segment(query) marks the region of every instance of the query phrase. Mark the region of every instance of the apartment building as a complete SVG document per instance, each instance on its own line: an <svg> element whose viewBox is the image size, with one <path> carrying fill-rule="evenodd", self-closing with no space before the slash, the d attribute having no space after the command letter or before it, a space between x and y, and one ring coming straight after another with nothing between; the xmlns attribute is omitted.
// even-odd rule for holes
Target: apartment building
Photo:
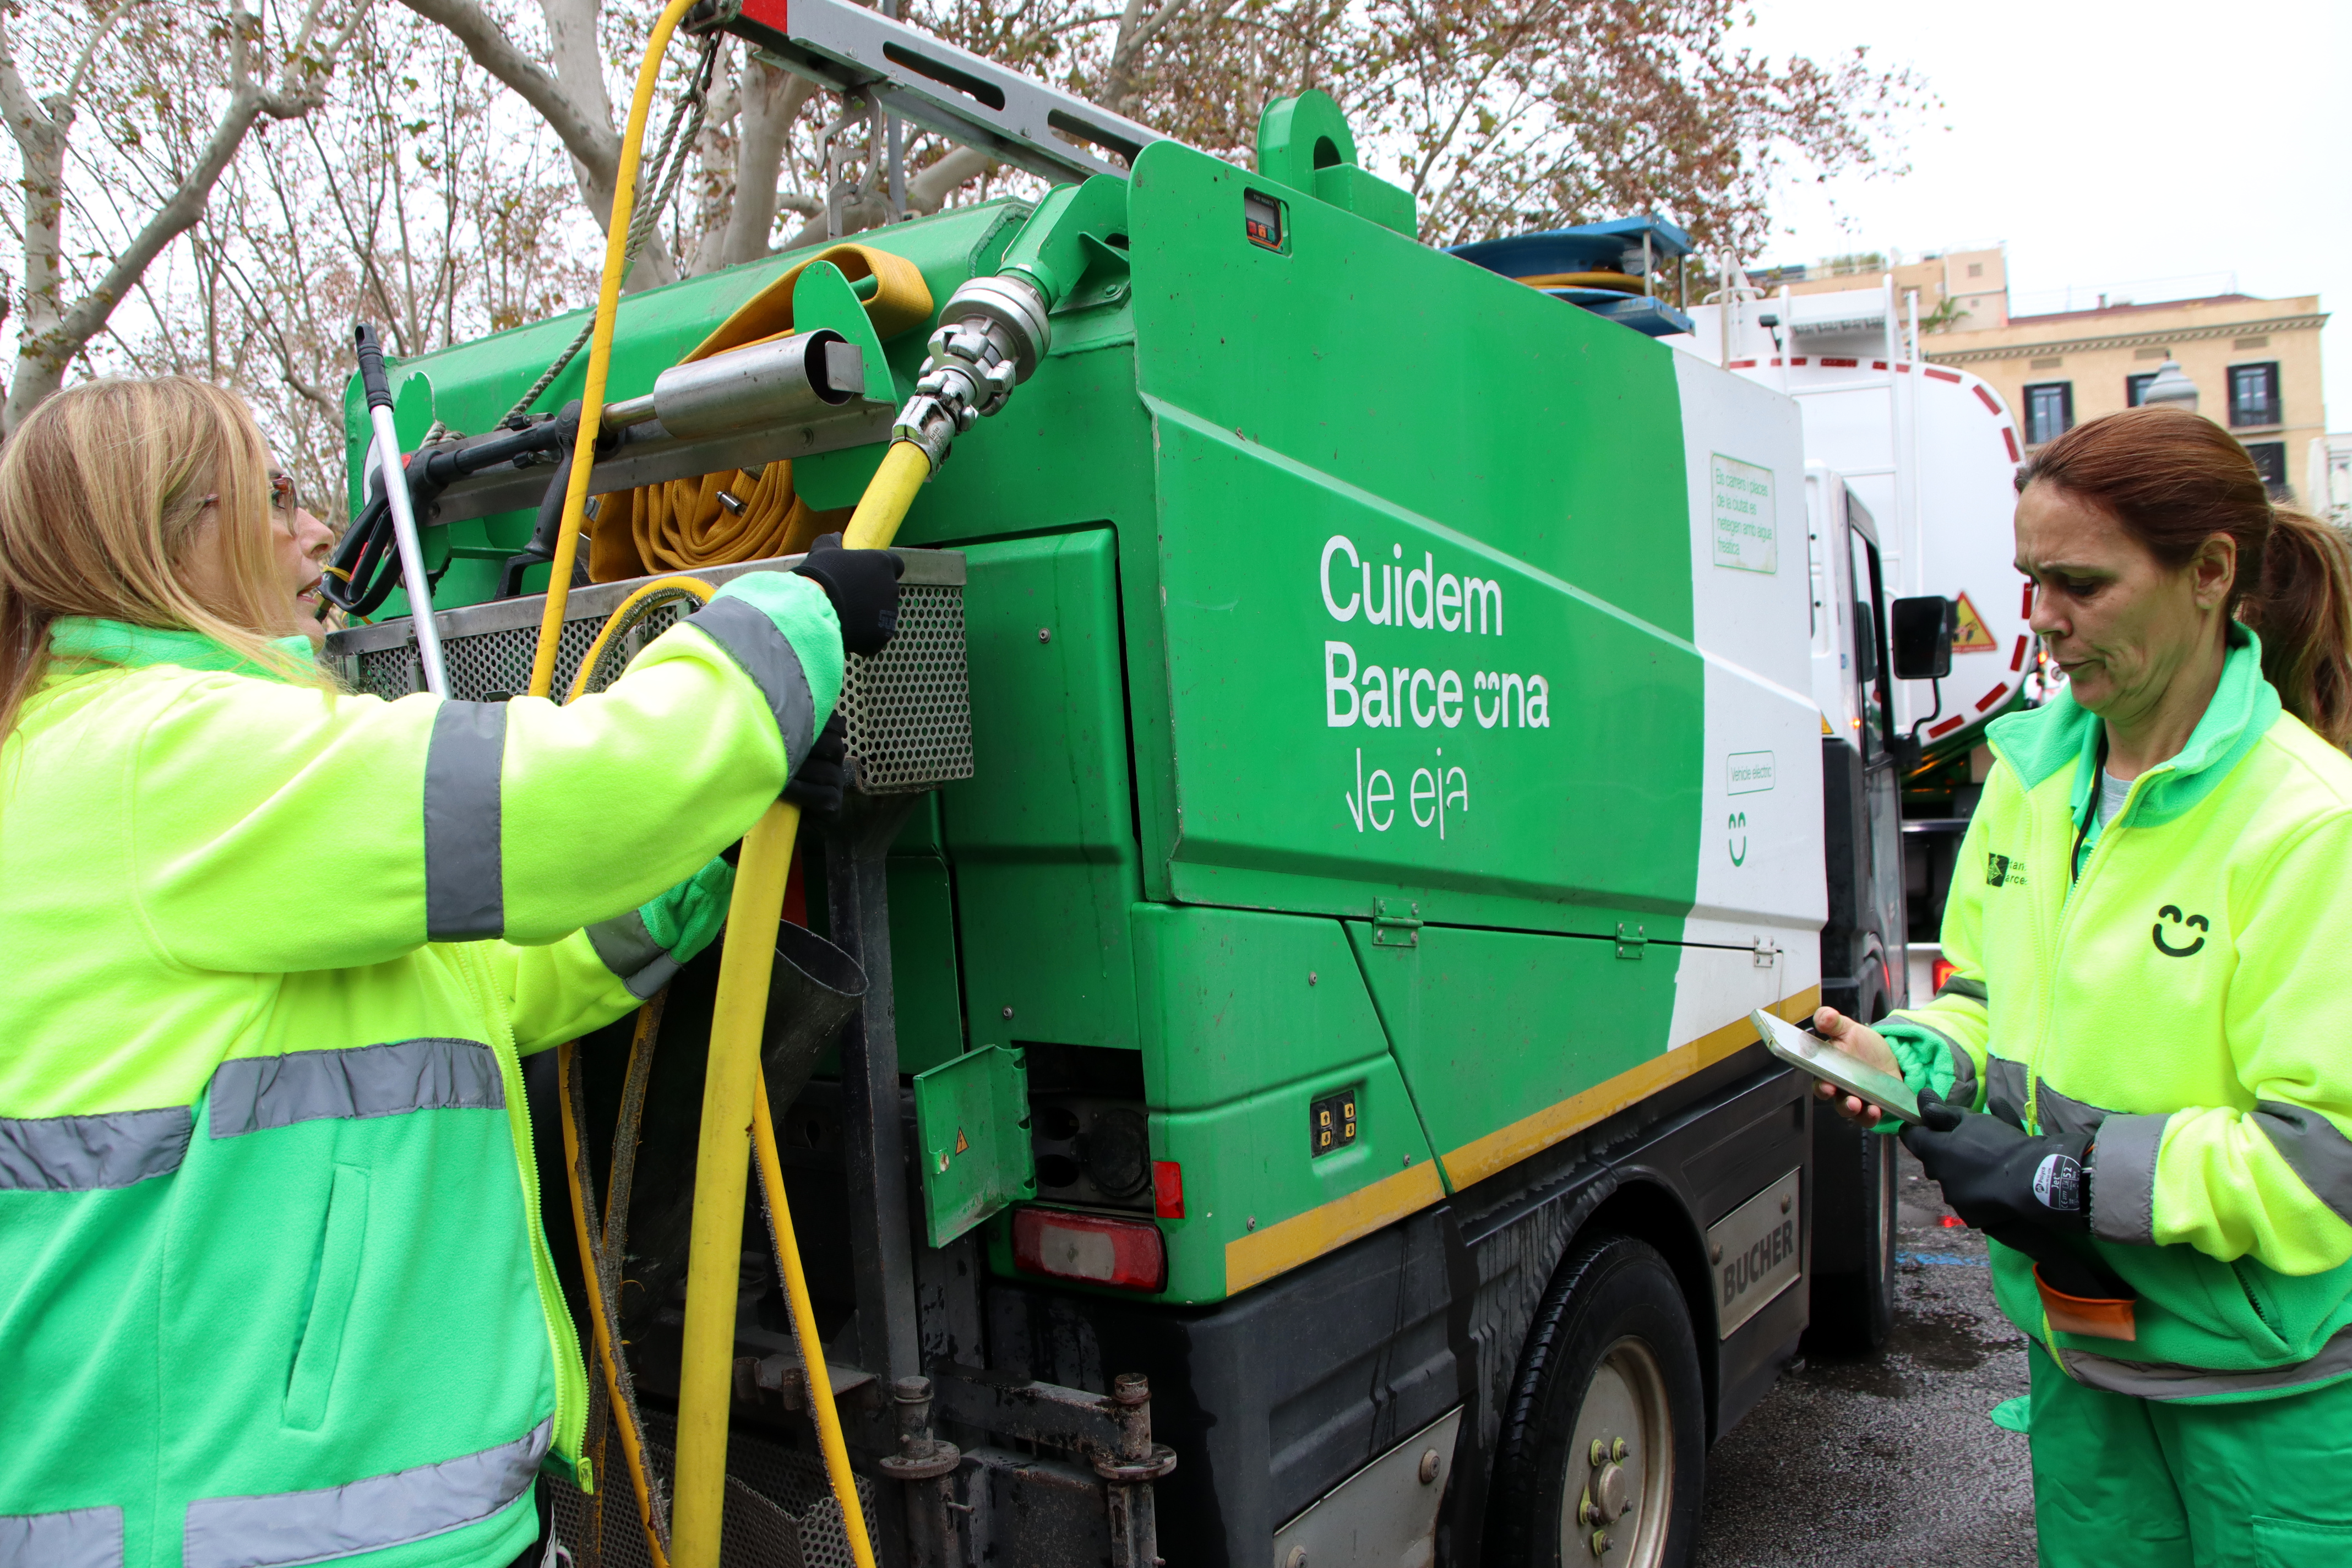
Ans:
<svg viewBox="0 0 2352 1568"><path fill-rule="evenodd" d="M2137 405L2164 362L2175 361L2199 390L2199 410L2231 430L2246 447L2276 494L2294 497L2325 469L2307 457L2326 435L2321 374L2320 331L2327 320L2315 295L2267 300L2235 292L2149 303L2100 300L2096 308L2012 316L2004 249L1994 247L1959 249L1906 261L1870 252L1750 274L1759 287L1801 295L1873 288L1891 273L1906 326L1915 307L1927 359L1968 369L2000 389L2016 417L2030 451L2080 422Z"/></svg>

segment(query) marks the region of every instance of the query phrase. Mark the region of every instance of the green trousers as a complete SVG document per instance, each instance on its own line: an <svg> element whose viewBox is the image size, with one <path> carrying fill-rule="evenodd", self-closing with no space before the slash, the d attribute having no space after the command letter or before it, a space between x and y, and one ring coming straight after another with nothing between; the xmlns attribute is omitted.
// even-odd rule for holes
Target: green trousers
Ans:
<svg viewBox="0 0 2352 1568"><path fill-rule="evenodd" d="M2225 1405L2180 1405L2143 1400L2087 1387L2067 1378L2038 1343L2030 1344L2032 1404L2030 1436L2041 1568L2340 1568L2352 1563L2352 1380L2279 1399Z"/></svg>

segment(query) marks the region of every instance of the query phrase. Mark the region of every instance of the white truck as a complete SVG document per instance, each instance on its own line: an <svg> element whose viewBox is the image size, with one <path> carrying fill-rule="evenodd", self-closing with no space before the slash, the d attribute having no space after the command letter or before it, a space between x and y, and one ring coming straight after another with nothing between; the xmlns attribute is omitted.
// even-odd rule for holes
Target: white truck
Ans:
<svg viewBox="0 0 2352 1568"><path fill-rule="evenodd" d="M1793 397L1801 409L1814 580L1814 694L1827 721L1853 742L1861 772L1903 795L1901 860L1908 903L1907 940L1887 942L1885 1006L1931 994L1939 980L1938 924L1956 851L1983 781L1982 726L2041 693L2028 584L2012 566L2013 476L2024 455L2021 432L1999 392L1974 374L1921 358L1916 294L1898 296L1890 277L1873 287L1804 295L1748 288L1735 271L1722 301L1692 308L1693 331L1665 341ZM1873 769L1871 718L1868 628L1846 624L1842 606L1869 600L1858 580L1874 570L1879 604L1937 595L1954 605L1951 674L1940 681L1889 680L1890 730L1918 742L1916 764ZM1868 1016L1872 997L1853 998Z"/></svg>

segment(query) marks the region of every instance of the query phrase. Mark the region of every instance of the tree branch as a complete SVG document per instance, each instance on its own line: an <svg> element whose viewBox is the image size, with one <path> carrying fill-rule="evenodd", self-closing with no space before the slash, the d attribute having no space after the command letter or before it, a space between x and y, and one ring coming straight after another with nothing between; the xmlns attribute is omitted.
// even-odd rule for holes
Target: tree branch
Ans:
<svg viewBox="0 0 2352 1568"><path fill-rule="evenodd" d="M473 0L400 0L410 11L455 36L474 61L528 103L551 127L575 164L584 197L601 226L608 221L620 156L620 138L610 124L609 105L597 105L604 111L593 115L555 75L520 51Z"/></svg>
<svg viewBox="0 0 2352 1568"><path fill-rule="evenodd" d="M957 146L917 174L908 183L906 203L908 211L927 215L939 211L948 196L965 184L990 173L996 166L993 161L971 148Z"/></svg>
<svg viewBox="0 0 2352 1568"><path fill-rule="evenodd" d="M249 62L255 25L240 5L232 9L229 34L232 88L229 102L193 166L146 224L113 258L104 274L72 305L59 310L37 331L29 312L3 419L8 430L59 387L66 368L109 321L113 310L164 248L196 224L213 190L259 115L294 119L322 101L324 79L332 68L333 53L288 59L275 89L263 89L253 79ZM311 0L299 37L308 37L326 0ZM339 50L359 23L357 13L338 34L331 50ZM358 12L363 12L369 0L358 0ZM56 139L62 153L62 126Z"/></svg>

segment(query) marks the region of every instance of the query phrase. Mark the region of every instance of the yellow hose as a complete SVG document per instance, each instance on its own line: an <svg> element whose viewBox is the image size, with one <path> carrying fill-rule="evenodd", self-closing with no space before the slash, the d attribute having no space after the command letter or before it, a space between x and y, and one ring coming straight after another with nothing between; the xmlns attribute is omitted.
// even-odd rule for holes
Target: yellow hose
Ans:
<svg viewBox="0 0 2352 1568"><path fill-rule="evenodd" d="M607 244L582 398L581 415L560 531L529 689L530 695L545 696L551 690L554 665L591 479L621 289L625 279L627 242L645 132L667 47L677 25L697 0L668 0L653 27L636 78L629 115L622 138L612 206L607 222Z"/></svg>
<svg viewBox="0 0 2352 1568"><path fill-rule="evenodd" d="M748 1153L747 1130L772 1148L760 1058L774 944L800 815L797 807L781 801L770 807L744 840L728 924L710 1035L693 1208L679 1395L678 1463L673 1515L673 1563L679 1568L717 1568ZM880 548L890 542L930 469L928 457L912 443L894 442L860 502L844 541L846 547ZM824 1383L822 1354L808 1349L815 1335L803 1283L791 1287L823 1451L845 1521L861 1521L848 1531L857 1568L875 1568L840 1431ZM790 1232L780 1184L769 1194L781 1233ZM788 1283L800 1273L794 1252L785 1258Z"/></svg>
<svg viewBox="0 0 2352 1568"><path fill-rule="evenodd" d="M753 1142L805 1376L807 1394L832 1486L841 1507L852 1551L860 1568L873 1568L869 1532L847 1458L824 1357L783 1186L772 1112L762 1076L755 1079L755 1117L752 1126Z"/></svg>
<svg viewBox="0 0 2352 1568"><path fill-rule="evenodd" d="M718 1568L743 1220L755 1095L761 1078L761 1049L775 946L800 812L798 806L781 800L769 806L743 840L728 920L709 1037L693 1198L678 1400L677 1466L673 1507L673 1563L679 1568Z"/></svg>
<svg viewBox="0 0 2352 1568"><path fill-rule="evenodd" d="M765 1013L774 947L799 818L799 808L781 800L769 807L745 837L730 908L711 1030L698 1150L684 1339L671 1562L677 1568L718 1568L725 1490L725 1464L740 1229ZM607 226L607 244L564 508L528 691L538 698L550 694L591 479L622 284L643 139L667 45L695 0L667 0L652 30L636 78ZM845 1521L856 1521L849 1542L859 1568L875 1568L838 1423L819 1417L820 1439ZM865 534L892 535L915 491L907 488L889 515L866 521ZM803 1334L811 1333L804 1289L796 1298ZM822 1357L815 1358L813 1387L824 1378Z"/></svg>
<svg viewBox="0 0 2352 1568"><path fill-rule="evenodd" d="M715 595L716 588L700 579L681 575L664 578L644 585L630 594L608 616L596 638L583 656L566 701L575 700L587 691L604 653L611 640L629 629L640 606L658 598L691 596L706 604ZM649 615L661 606L656 604L644 613Z"/></svg>
<svg viewBox="0 0 2352 1568"><path fill-rule="evenodd" d="M930 476L930 462L921 447L907 440L893 441L863 495L844 533L845 549L886 548L891 542L917 494Z"/></svg>

